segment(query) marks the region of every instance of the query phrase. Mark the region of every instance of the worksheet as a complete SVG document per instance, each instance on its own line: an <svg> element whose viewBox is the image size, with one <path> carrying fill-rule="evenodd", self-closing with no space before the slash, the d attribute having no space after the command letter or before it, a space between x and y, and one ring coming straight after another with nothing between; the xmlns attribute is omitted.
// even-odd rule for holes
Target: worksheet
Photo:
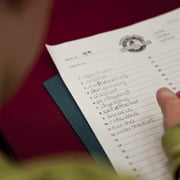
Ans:
<svg viewBox="0 0 180 180"><path fill-rule="evenodd" d="M130 26L99 34L77 40L56 45L47 45L47 48L58 70L60 75L84 116L117 172L128 171L148 180L156 179L161 180L167 180L172 179L168 167L168 161L161 147L161 138L164 132L162 116L160 109L156 100L156 92L161 87L167 87L175 92L180 89L180 8L172 11Z"/></svg>

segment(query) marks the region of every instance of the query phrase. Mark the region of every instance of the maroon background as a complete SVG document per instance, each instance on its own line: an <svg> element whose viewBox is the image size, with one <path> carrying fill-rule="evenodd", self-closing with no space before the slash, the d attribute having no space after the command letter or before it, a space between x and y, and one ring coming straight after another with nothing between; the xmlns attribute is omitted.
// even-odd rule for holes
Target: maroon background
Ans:
<svg viewBox="0 0 180 180"><path fill-rule="evenodd" d="M42 85L43 82L57 73L57 71L46 49L44 48L42 53L32 71L24 84L17 94L3 109L3 118L1 121L1 129L13 150L19 159L25 159L33 157L55 153L59 153L82 152L87 153L87 151L69 125ZM122 27L160 14L179 7L180 1L178 0L158 0L154 1L136 0L90 0L56 0L52 15L49 31L46 42L50 44L55 44L87 36L106 31Z"/></svg>

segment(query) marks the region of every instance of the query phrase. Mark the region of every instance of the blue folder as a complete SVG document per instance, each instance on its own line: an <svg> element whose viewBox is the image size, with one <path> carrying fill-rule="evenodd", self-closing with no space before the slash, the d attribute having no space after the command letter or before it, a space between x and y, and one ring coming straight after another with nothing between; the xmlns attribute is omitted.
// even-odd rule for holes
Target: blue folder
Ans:
<svg viewBox="0 0 180 180"><path fill-rule="evenodd" d="M111 165L111 164L107 156L99 142L91 129L76 103L67 88L63 81L59 75L56 75L43 83L44 86L54 101L66 118L69 123L76 133L89 152L92 157L97 161L102 160Z"/></svg>

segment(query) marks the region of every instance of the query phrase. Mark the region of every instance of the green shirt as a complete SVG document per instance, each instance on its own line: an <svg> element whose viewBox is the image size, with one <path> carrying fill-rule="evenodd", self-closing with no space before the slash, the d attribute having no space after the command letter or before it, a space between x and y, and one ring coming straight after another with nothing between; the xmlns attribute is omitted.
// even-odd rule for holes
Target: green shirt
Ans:
<svg viewBox="0 0 180 180"><path fill-rule="evenodd" d="M180 166L180 124L178 125L177 125L172 128L171 128L167 131L166 132L162 138L162 142L163 148L169 160L170 168L173 177L175 180L176 176L177 170Z"/></svg>
<svg viewBox="0 0 180 180"><path fill-rule="evenodd" d="M110 180L137 180L137 178L124 173L116 174L114 170L104 164L96 164L96 163L83 160L78 160L82 158L77 158L73 160L65 160L61 159L41 161L38 160L33 162L31 165L25 166L20 165L12 163L1 157L0 160L0 179L5 180L73 180L99 180L103 179ZM164 135L162 139L162 144L165 151L169 160L170 165L172 174L175 180L177 168L180 166L180 124L167 131Z"/></svg>

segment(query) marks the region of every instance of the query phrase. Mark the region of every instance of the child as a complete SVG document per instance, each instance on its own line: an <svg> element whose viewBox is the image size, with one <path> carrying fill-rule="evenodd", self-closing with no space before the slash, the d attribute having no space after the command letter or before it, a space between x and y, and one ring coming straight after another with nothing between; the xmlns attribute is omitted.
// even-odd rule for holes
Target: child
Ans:
<svg viewBox="0 0 180 180"><path fill-rule="evenodd" d="M0 22L1 26L0 35L0 52L1 56L0 61L0 107L10 99L15 93L27 74L41 50L42 43L45 35L52 5L53 0L0 0ZM88 179L94 180L99 179L122 180L130 180L137 179L127 174L118 175L109 167L99 163L99 165L84 159L76 157L68 158L61 158L41 160L36 160L28 165L22 166L16 163L8 162L1 154L0 159L0 179L5 180L14 180L19 179L28 180L57 180L62 179L66 180L75 179L75 180ZM162 88L157 93L157 99L163 113L166 132L162 139L164 148L168 158L169 158L174 179L179 179L180 150L180 125L176 125L180 123L180 104L179 93L175 94L166 88Z"/></svg>

